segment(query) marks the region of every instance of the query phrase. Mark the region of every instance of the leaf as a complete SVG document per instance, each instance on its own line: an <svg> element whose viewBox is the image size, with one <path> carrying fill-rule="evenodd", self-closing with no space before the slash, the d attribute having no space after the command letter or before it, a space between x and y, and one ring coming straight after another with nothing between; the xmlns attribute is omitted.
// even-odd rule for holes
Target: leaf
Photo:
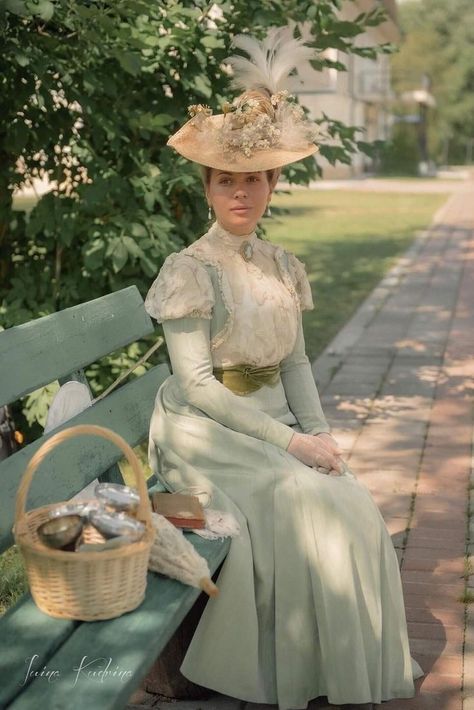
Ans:
<svg viewBox="0 0 474 710"><path fill-rule="evenodd" d="M334 24L332 29L340 36L345 37L354 37L361 33L361 28L356 24L352 22L348 21L339 21Z"/></svg>
<svg viewBox="0 0 474 710"><path fill-rule="evenodd" d="M130 52L120 52L115 55L120 64L123 69L132 76L136 76L140 72L142 65L141 59L137 54Z"/></svg>
<svg viewBox="0 0 474 710"><path fill-rule="evenodd" d="M131 228L130 230L132 235L136 237L145 237L149 234L143 224L137 223L133 223L131 224Z"/></svg>
<svg viewBox="0 0 474 710"><path fill-rule="evenodd" d="M15 53L14 57L18 65L24 67L30 64L30 60L25 54L19 53Z"/></svg>
<svg viewBox="0 0 474 710"><path fill-rule="evenodd" d="M140 259L141 268L142 267L145 274L151 278L155 276L158 269L157 264L147 257L145 256Z"/></svg>
<svg viewBox="0 0 474 710"><path fill-rule="evenodd" d="M161 42L161 38L154 35L149 35L148 37L144 38L144 44L150 47L155 47L160 46Z"/></svg>
<svg viewBox="0 0 474 710"><path fill-rule="evenodd" d="M147 163L143 165L143 173L152 178L154 178L158 177L161 173L161 171L158 165L151 163Z"/></svg>
<svg viewBox="0 0 474 710"><path fill-rule="evenodd" d="M194 87L197 93L203 94L206 98L210 98L212 95L212 89L208 77L201 75L197 75L194 80Z"/></svg>
<svg viewBox="0 0 474 710"><path fill-rule="evenodd" d="M223 39L214 35L206 35L201 40L201 44L205 47L209 49L224 48L225 46Z"/></svg>
<svg viewBox="0 0 474 710"><path fill-rule="evenodd" d="M105 248L103 240L99 239L95 239L84 249L84 266L91 271L95 271L103 265Z"/></svg>
<svg viewBox="0 0 474 710"><path fill-rule="evenodd" d="M137 129L162 132L166 128L165 134L167 132L167 126L174 122L174 118L168 114L153 114L149 112L144 112L136 116L132 117L130 120L130 125Z"/></svg>
<svg viewBox="0 0 474 710"><path fill-rule="evenodd" d="M143 251L133 238L125 235L122 239L123 243L127 250L130 255L136 258L142 258L145 256Z"/></svg>
<svg viewBox="0 0 474 710"><path fill-rule="evenodd" d="M7 0L5 4L6 10L18 15L25 15L27 11L26 4L23 0Z"/></svg>
<svg viewBox="0 0 474 710"><path fill-rule="evenodd" d="M27 8L33 15L38 16L45 21L49 21L53 17L55 9L54 4L49 0L29 0L27 3Z"/></svg>
<svg viewBox="0 0 474 710"><path fill-rule="evenodd" d="M114 272L117 273L122 270L127 262L128 258L128 251L125 245L122 240L117 240L116 244L112 252L112 264Z"/></svg>

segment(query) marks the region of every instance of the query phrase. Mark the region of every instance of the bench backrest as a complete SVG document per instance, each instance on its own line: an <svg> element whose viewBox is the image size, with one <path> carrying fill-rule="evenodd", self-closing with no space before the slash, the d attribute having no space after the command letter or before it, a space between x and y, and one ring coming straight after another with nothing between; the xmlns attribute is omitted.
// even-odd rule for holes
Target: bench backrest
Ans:
<svg viewBox="0 0 474 710"><path fill-rule="evenodd" d="M153 332L153 325L143 306L143 301L135 286L123 290L7 330L0 333L0 361L3 373L0 383L0 404L9 403L57 379L65 379L70 373L83 368L115 350ZM34 453L51 434L78 423L95 423L111 428L122 436L132 447L146 439L157 388L170 372L166 365L158 365L144 375L129 382L49 434L31 443L0 463L0 553L14 542L11 531L14 521L14 503L19 482L29 460ZM53 502L67 500L121 458L121 453L111 444L95 437L78 437L55 449L36 472L28 498L27 508L33 508Z"/></svg>

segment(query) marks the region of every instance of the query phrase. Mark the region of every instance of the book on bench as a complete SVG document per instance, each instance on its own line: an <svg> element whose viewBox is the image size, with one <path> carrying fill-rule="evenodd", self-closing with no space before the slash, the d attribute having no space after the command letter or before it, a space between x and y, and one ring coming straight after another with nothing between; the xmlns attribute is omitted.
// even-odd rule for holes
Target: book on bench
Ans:
<svg viewBox="0 0 474 710"><path fill-rule="evenodd" d="M151 494L151 501L153 511L162 515L177 527L188 529L200 529L205 527L206 523L203 508L199 500L196 496L177 493L155 492Z"/></svg>

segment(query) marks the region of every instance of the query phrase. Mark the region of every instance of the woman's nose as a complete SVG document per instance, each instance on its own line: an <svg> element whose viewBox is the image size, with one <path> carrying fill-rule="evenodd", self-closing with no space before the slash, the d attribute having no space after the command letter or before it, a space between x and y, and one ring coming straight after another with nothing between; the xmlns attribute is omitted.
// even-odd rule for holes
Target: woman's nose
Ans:
<svg viewBox="0 0 474 710"><path fill-rule="evenodd" d="M239 197L247 197L247 192L245 186L236 186L234 193L234 196Z"/></svg>

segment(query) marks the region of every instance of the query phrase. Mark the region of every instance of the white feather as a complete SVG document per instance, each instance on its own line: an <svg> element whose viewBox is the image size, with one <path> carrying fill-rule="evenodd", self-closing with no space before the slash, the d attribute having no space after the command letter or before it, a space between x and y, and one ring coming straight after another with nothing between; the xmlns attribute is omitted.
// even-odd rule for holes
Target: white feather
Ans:
<svg viewBox="0 0 474 710"><path fill-rule="evenodd" d="M234 72L233 86L244 90L253 89L267 89L272 94L290 87L289 77L292 71L307 63L310 58L314 57L315 51L306 45L303 40L288 36L288 27L271 30L264 41L260 42L251 36L245 35L236 35L233 40L233 45L247 53L249 58L233 55L226 60L231 66Z"/></svg>

